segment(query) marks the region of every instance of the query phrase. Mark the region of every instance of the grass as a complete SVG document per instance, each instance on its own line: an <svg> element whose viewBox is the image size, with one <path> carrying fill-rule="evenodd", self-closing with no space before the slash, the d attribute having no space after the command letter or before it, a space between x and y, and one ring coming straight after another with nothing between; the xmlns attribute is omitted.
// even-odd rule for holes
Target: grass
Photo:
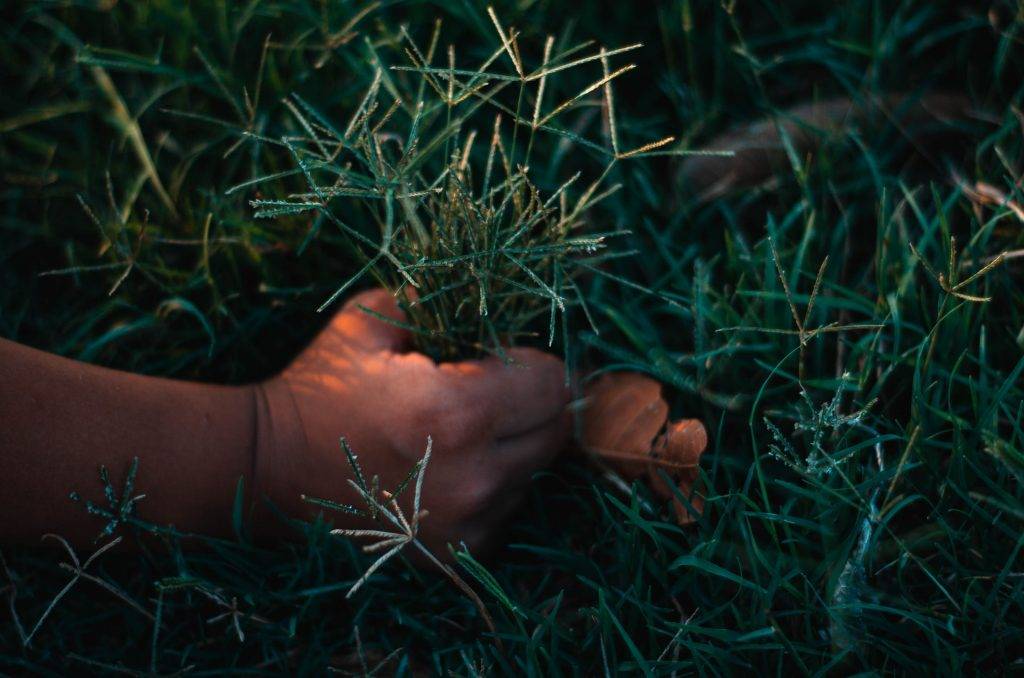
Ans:
<svg viewBox="0 0 1024 678"><path fill-rule="evenodd" d="M449 44L447 67L434 66L442 26L439 20L425 50L401 27L399 41L411 65L386 66L374 52L375 70L371 84L343 129L296 94L284 102L304 134L273 139L205 116L212 124L232 128L242 144L252 135L259 151L287 149L296 165L292 170L254 177L227 191L256 187L285 196L250 200L257 219L314 215L313 238L326 226L343 234L361 267L317 308L322 312L364 276L392 290L405 312L418 349L439 360L474 357L484 353L503 355L505 346L540 337L539 320L547 318L547 346L553 346L560 318L563 338L568 338L568 304L588 310L576 277L625 252L604 253L608 240L627 231L594 231L586 219L590 210L622 187L601 185L618 161L649 156L674 140L671 136L630 150L620 150L614 115L613 80L636 67L632 64L610 72L609 58L638 49L637 45L583 54L586 43L554 52L555 36L546 39L541 62L528 70L515 32L505 30L493 9L487 10L500 44L478 68L457 68L456 48ZM552 181L556 168L532 169L531 154L543 134L606 161L598 177L575 189L579 170L547 195L534 181ZM567 129L560 119L590 103L587 96L602 90L608 115L609 147L583 138L585 124ZM557 105L548 104L544 94L558 93L557 76L588 65L600 68L600 77ZM494 128L482 154L476 147L477 122ZM305 181L302 193L289 193L281 180L300 175ZM369 234L352 221L354 215L376 226ZM510 67L502 70L496 62L507 57ZM567 339L561 347L568 356L572 347Z"/></svg>
<svg viewBox="0 0 1024 678"><path fill-rule="evenodd" d="M167 529L137 557L4 547L3 595L11 604L0 624L0 664L22 673L322 672L591 674L916 672L997 672L1020 664L1024 632L1021 522L1024 518L1024 296L1019 269L1024 230L1012 207L984 200L980 180L1020 202L1022 19L1013 3L854 3L826 8L811 2L695 3L682 0L647 9L622 3L572 12L548 2L496 4L503 29L517 28L524 57L539 63L548 31L558 54L594 38L594 48L645 43L627 57L639 67L615 82L616 146L634 148L672 134L674 150L699 147L731 124L838 94L869 102L888 92L962 92L986 115L954 123L957 133L924 141L880 115L828 136L813 157L792 153L770 182L702 203L679 179L679 158L666 155L614 164L603 180L622 187L586 214L595 231L624 231L617 246L636 255L611 259L577 280L594 324L575 311L565 322L566 345L581 369L639 369L663 380L675 414L703 418L713 442L701 466L709 496L698 524L682 529L641 484L626 495L583 460L569 455L534 481L526 504L509 527L509 546L490 560L459 553L458 573L481 596L497 631L491 634L476 604L448 579L391 559L346 600L372 559L318 522L293 542L271 550L250 544L240 523L236 540L184 540ZM4 7L0 62L13 82L1 104L0 331L7 337L76 358L153 374L236 382L267 376L286 362L327 317L315 311L360 268L349 237L315 218L255 219L250 200L281 200L310 190L288 150L257 139L312 138L293 111L301 99L333 125L356 110L380 63L408 65L399 21L419 45L429 45L437 15L461 62L479 64L504 46L484 8L471 4L327 4L280 0L224 10L213 3L28 4ZM541 134L534 145L531 181L548 196L576 172L601 177L609 158ZM599 148L613 148L601 87L564 112L566 129L580 128ZM604 76L599 62L560 73L550 101L562 101ZM96 521L128 540L135 532L120 516L131 490ZM356 200L342 212L365 233L378 233L375 212ZM273 191L233 186L279 174ZM531 328L547 344L547 317ZM118 488L129 469L110 469Z"/></svg>

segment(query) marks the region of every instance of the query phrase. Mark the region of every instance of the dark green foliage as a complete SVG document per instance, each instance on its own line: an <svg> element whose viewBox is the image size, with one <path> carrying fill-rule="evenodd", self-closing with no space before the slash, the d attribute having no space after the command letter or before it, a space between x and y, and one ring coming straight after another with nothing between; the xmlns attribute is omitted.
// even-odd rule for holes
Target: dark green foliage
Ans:
<svg viewBox="0 0 1024 678"><path fill-rule="evenodd" d="M92 670L323 673L327 667L389 673L631 674L992 672L1020 662L1024 638L1024 488L1024 294L1020 255L986 266L998 253L1024 250L1024 227L1010 208L973 199L955 179L988 182L1019 203L1023 151L1020 113L1024 24L1014 3L856 2L662 3L504 3L495 9L536 64L548 30L560 52L591 38L608 47L644 42L630 57L639 68L615 83L617 133L625 149L674 133L694 148L725 127L801 101L841 94L868 101L888 92L958 91L986 115L954 123L958 134L926 143L880 118L829 137L814 157L795 156L770 184L700 204L676 178L676 157L615 164L604 181L623 186L588 215L596 231L626 231L617 248L639 254L601 262L601 273L576 278L599 335L575 307L566 326L567 344L581 368L642 369L664 381L675 414L703 418L713 442L701 465L709 497L698 525L682 529L641 484L627 495L580 459L566 459L536 479L508 534L511 545L492 559L457 551L460 572L489 607L504 650L489 637L477 606L446 578L391 560L349 600L343 598L373 559L320 523L307 527L299 541L272 550L237 541L182 539L166 529L136 557L108 551L84 569L61 568L53 551L6 547L2 593L16 612L0 621L0 661L11 671L69 674ZM249 200L292 200L310 190L290 151L272 140L310 136L291 108L333 124L355 111L380 62L406 64L399 25L426 46L438 14L444 19L439 55L455 43L460 63L480 64L501 46L484 8L473 3L366 5L277 0L221 9L221 3L32 4L4 6L0 60L7 85L0 106L0 333L78 359L158 374L234 382L265 376L286 362L325 318L315 310L361 266L344 234L316 215L256 220ZM540 134L531 152L538 189L549 195L575 173L600 177L608 158ZM563 123L609 148L597 91ZM595 73L567 71L550 101L563 101L595 80ZM376 213L354 200L344 219L376 234ZM118 534L131 539L136 521L112 503ZM269 188L245 182L279 174ZM27 648L21 640L45 616ZM129 469L112 469L114 487Z"/></svg>

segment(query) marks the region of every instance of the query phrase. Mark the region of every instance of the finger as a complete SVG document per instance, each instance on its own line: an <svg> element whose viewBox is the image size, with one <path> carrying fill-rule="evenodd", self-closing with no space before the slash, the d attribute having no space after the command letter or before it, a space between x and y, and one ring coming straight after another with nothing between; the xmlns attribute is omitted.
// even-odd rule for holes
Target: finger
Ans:
<svg viewBox="0 0 1024 678"><path fill-rule="evenodd" d="M572 421L571 413L563 409L562 413L551 420L532 430L517 436L499 439L496 448L492 453L492 458L499 474L510 487L518 487L527 483L535 472L547 467L566 447L571 437Z"/></svg>
<svg viewBox="0 0 1024 678"><path fill-rule="evenodd" d="M402 352L410 348L412 336L410 331L394 323L407 324L407 319L394 296L385 289L376 288L359 293L349 299L342 309L331 322L330 328L345 336L346 340L354 346L366 351L379 351Z"/></svg>
<svg viewBox="0 0 1024 678"><path fill-rule="evenodd" d="M555 357L535 349L512 349L506 352L508 362L496 357L441 365L440 370L450 378L452 388L463 394L469 406L491 421L493 433L498 438L514 436L531 430L561 414L569 400L570 393L565 383L564 364Z"/></svg>

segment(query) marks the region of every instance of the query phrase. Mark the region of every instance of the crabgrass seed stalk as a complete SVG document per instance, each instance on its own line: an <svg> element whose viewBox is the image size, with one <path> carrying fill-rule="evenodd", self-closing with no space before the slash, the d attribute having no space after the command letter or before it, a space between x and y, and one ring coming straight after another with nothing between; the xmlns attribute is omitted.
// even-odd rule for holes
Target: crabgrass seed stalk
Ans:
<svg viewBox="0 0 1024 678"><path fill-rule="evenodd" d="M413 65L378 71L342 133L323 114L296 96L284 102L302 133L281 138L278 143L288 149L306 182L306 190L283 199L252 199L256 218L280 218L315 213L336 226L347 237L358 260L357 272L342 283L319 309L324 310L361 278L371 279L393 291L408 316L418 349L439 360L503 353L501 347L526 341L553 345L570 307L584 305L576 278L614 251L614 238L627 232L594 228L589 211L619 188L605 185L612 166L622 158L666 145L671 137L619 155L611 81L635 67L631 64L609 73L608 57L639 47L634 45L570 60L571 52L553 53L554 38L547 39L538 69L527 73L514 30L506 31L493 10L488 11L502 45L476 69L458 69L455 47L447 49L447 65L432 66L437 34L425 54L403 28L404 50ZM545 192L528 162L536 135L556 135L579 151L602 157L605 170L581 189L578 172ZM609 149L557 124L585 106L597 104L606 111L611 128ZM559 73L589 66L600 70L598 79L554 105L544 103L546 90L553 93ZM501 53L513 67L511 72L496 71ZM372 228L358 228L347 216L356 214ZM489 142L479 142L478 129L493 129Z"/></svg>

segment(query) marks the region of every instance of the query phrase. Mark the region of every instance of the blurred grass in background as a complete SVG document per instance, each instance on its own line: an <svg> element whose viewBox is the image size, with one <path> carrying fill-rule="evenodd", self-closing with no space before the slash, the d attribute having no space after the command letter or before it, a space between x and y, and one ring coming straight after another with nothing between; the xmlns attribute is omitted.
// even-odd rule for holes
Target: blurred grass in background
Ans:
<svg viewBox="0 0 1024 678"><path fill-rule="evenodd" d="M136 559L106 554L89 571L116 586L119 596L83 579L50 609L70 575L53 552L6 547L3 590L25 631L47 615L27 648L10 613L0 623L0 661L8 670L46 673L113 672L323 672L329 666L349 671L416 672L551 674L916 671L992 671L1020 661L1024 620L1020 555L1024 514L1024 294L1019 257L970 278L998 253L1024 249L1024 226L1011 209L972 201L950 176L989 183L1020 202L1022 15L1013 2L735 2L495 3L502 21L521 30L520 46L539 52L548 32L563 44L646 45L628 58L640 68L616 82L620 131L633 141L676 133L683 148L699 148L717 132L801 102L841 95L868 103L887 93L959 92L986 114L950 124L942 142L922 141L880 115L825 138L817 154L797 156L769 182L703 204L679 177L679 159L659 158L617 167L611 179L624 187L589 216L597 229L633 231L625 247L641 252L606 269L660 293L652 296L599 277L583 286L601 335L580 327L571 340L583 367L644 370L666 382L674 414L702 417L713 439L702 466L710 497L697 527L681 529L642 485L627 496L588 465L569 458L538 478L510 530L510 546L485 563L490 578L463 555L465 574L489 604L505 649L485 637L475 606L448 583L399 564L386 566L349 602L342 597L369 561L316 524L301 541L268 551L241 539L184 550L172 534ZM0 333L14 340L98 364L175 377L237 382L265 377L284 365L326 318L314 311L354 270L344 240L310 220L255 220L249 202L257 193L229 188L291 165L233 129L183 116L185 110L272 138L302 132L281 100L294 93L340 121L355 108L379 61L406 64L397 39L401 23L422 43L439 17L462 62L479 63L499 45L482 4L254 2L247 3L10 3L2 11L0 133ZM551 146L540 150L551 190L594 158ZM574 111L581 126L600 127L598 98ZM572 94L594 78L568 73L558 86Z"/></svg>

